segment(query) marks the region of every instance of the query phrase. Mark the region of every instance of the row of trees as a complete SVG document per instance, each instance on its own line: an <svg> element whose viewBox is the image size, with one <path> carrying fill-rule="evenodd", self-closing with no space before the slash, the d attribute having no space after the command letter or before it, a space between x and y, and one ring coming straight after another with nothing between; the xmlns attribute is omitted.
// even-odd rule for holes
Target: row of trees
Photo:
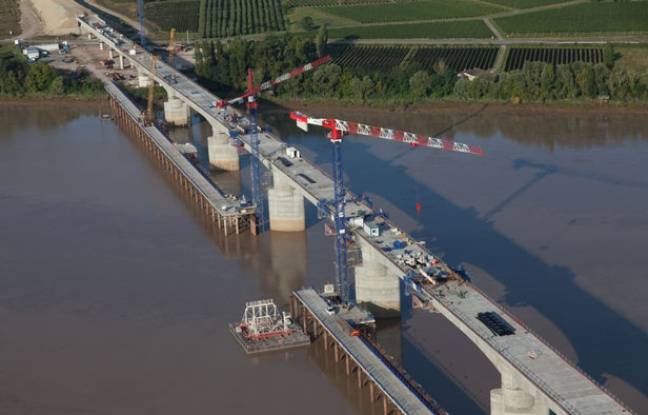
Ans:
<svg viewBox="0 0 648 415"><path fill-rule="evenodd" d="M648 99L648 78L613 66L613 62L595 64L579 63L556 65L539 62L526 62L522 69L497 74L485 73L473 80L462 79L440 60L431 71L414 62L388 71L371 71L328 64L311 74L286 82L275 89L274 94L288 98L307 98L316 97L340 99L371 100L401 100L412 101L429 98L446 98L468 100L499 100L536 102L604 97L620 101ZM238 39L228 44L205 42L197 50L197 73L221 91L242 90L245 86L244 75L248 67L255 68L256 82L267 80L300 65L313 60L325 53L327 36L325 28L309 37L291 35L273 36L259 42Z"/></svg>
<svg viewBox="0 0 648 415"><path fill-rule="evenodd" d="M486 99L515 100L540 102L556 100L572 100L582 98L602 98L623 101L648 99L648 77L642 77L635 73L603 63L595 64L577 62L570 64L556 66L540 62L526 62L521 70L506 72L498 76L490 75L481 76L473 81L463 80L457 81L453 92L458 98L470 100L475 99Z"/></svg>
<svg viewBox="0 0 648 415"><path fill-rule="evenodd" d="M45 63L39 62L32 64L28 64L18 50L4 48L0 53L0 96L10 97L37 96L55 97L64 96L93 97L105 93L101 82L84 73L76 74L60 73Z"/></svg>

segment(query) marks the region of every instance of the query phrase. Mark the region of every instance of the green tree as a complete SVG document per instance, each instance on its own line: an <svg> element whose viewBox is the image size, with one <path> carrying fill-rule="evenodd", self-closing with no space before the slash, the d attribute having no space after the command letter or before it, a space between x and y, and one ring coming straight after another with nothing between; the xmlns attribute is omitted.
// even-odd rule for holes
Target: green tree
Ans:
<svg viewBox="0 0 648 415"><path fill-rule="evenodd" d="M25 80L25 84L28 92L37 93L47 91L51 83L57 76L56 72L50 66L43 62L37 62L31 66Z"/></svg>
<svg viewBox="0 0 648 415"><path fill-rule="evenodd" d="M337 64L328 64L317 69L313 75L313 79L312 88L314 93L323 96L330 96L336 93L339 87L342 70Z"/></svg>
<svg viewBox="0 0 648 415"><path fill-rule="evenodd" d="M422 70L417 72L410 78L409 82L411 94L415 97L423 97L427 96L432 85L432 79L430 75L427 71Z"/></svg>
<svg viewBox="0 0 648 415"><path fill-rule="evenodd" d="M62 76L57 76L51 83L49 87L49 94L55 96L60 96L64 95L65 91L65 89L64 80Z"/></svg>
<svg viewBox="0 0 648 415"><path fill-rule="evenodd" d="M301 20L300 22L302 29L308 32L309 32L315 29L315 24L313 18L310 16L304 16Z"/></svg>
<svg viewBox="0 0 648 415"><path fill-rule="evenodd" d="M587 97L591 98L596 96L598 92L595 74L592 64L583 64L576 74L576 82L582 94Z"/></svg>
<svg viewBox="0 0 648 415"><path fill-rule="evenodd" d="M613 46L610 44L606 44L605 48L603 50L603 63L610 69L612 69L614 65L615 59L615 52Z"/></svg>
<svg viewBox="0 0 648 415"><path fill-rule="evenodd" d="M321 57L326 53L326 49L328 41L328 28L324 23L319 29L315 39L316 50L319 57Z"/></svg>
<svg viewBox="0 0 648 415"><path fill-rule="evenodd" d="M360 98L364 102L368 98L374 93L374 83L372 79L368 76L364 76L362 79L355 77L351 80L350 85L353 94L356 98Z"/></svg>

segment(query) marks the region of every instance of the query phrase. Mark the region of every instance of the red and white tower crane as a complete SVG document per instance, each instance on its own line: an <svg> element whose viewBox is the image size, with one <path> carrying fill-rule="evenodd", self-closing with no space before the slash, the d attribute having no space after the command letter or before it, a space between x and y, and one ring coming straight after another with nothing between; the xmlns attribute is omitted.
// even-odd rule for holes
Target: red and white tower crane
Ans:
<svg viewBox="0 0 648 415"><path fill-rule="evenodd" d="M327 136L332 143L333 153L333 170L334 190L333 209L336 238L336 282L340 298L345 303L353 302L349 297L350 288L347 265L347 243L345 209L345 192L343 180L343 169L341 148L342 140L345 135L362 135L389 140L403 142L415 147L427 147L448 151L483 156L484 152L481 148L453 141L454 140L431 137L399 130L330 118L314 118L300 112L291 112L290 117L302 130L307 131L309 125L320 126L329 130Z"/></svg>
<svg viewBox="0 0 648 415"><path fill-rule="evenodd" d="M257 115L258 105L256 101L256 96L262 92L275 86L285 81L296 77L308 71L313 70L322 65L332 60L331 55L326 55L312 62L297 68L274 79L262 83L255 87L253 70L250 67L247 72L247 89L245 93L238 97L227 101L223 100L219 100L214 104L218 108L224 108L227 106L247 102L247 107L250 114L250 122L248 134L251 134L252 159L251 164L251 174L252 200L256 207L257 223L263 228L264 215L263 196L263 192L261 186L261 179L259 153L259 139L257 123Z"/></svg>

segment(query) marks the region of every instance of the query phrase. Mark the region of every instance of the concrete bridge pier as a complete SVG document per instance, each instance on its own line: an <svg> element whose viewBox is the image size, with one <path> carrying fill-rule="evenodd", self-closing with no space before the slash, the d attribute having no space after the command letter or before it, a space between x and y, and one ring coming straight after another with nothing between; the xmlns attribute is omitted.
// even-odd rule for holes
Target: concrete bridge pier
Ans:
<svg viewBox="0 0 648 415"><path fill-rule="evenodd" d="M238 171L240 168L238 148L230 142L228 131L223 127L217 124L212 124L212 136L208 137L207 141L208 149L208 155L210 167L217 170L232 171Z"/></svg>
<svg viewBox="0 0 648 415"><path fill-rule="evenodd" d="M139 69L138 70L138 85L141 89L142 88L148 87L151 82L155 82L147 75L147 73Z"/></svg>
<svg viewBox="0 0 648 415"><path fill-rule="evenodd" d="M362 258L362 264L355 267L355 279L356 303L365 305L378 317L396 317L400 316L400 279L397 270L390 264L383 264L384 257L377 252L376 249L367 242L358 237Z"/></svg>
<svg viewBox="0 0 648 415"><path fill-rule="evenodd" d="M178 126L184 126L188 125L191 113L189 106L183 101L175 96L173 89L165 87L167 95L167 100L164 104L164 116L167 123Z"/></svg>
<svg viewBox="0 0 648 415"><path fill-rule="evenodd" d="M113 50L110 48L109 47L108 53L109 59L114 59Z"/></svg>
<svg viewBox="0 0 648 415"><path fill-rule="evenodd" d="M268 190L268 199L270 231L289 232L300 232L305 230L305 220L304 197L295 189L279 174L275 173L273 177L273 187Z"/></svg>
<svg viewBox="0 0 648 415"><path fill-rule="evenodd" d="M124 70L124 59L123 55L120 54L119 57L119 64L120 70Z"/></svg>
<svg viewBox="0 0 648 415"><path fill-rule="evenodd" d="M101 40L99 43L99 46L100 50L104 50L104 44Z"/></svg>
<svg viewBox="0 0 648 415"><path fill-rule="evenodd" d="M544 415L550 413L548 408L543 402L542 398L535 393L531 393L525 388L523 382L517 379L519 375L505 369L500 371L502 379L502 387L491 391L491 415ZM557 410L552 413L559 414L563 412Z"/></svg>

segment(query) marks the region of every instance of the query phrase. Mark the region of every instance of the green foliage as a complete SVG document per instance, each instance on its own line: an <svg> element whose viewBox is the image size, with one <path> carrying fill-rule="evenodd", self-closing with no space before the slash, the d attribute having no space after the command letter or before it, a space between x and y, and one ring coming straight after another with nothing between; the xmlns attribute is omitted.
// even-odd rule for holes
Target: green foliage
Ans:
<svg viewBox="0 0 648 415"><path fill-rule="evenodd" d="M364 23L370 23L394 21L407 21L440 19L478 16L501 11L501 8L484 3L479 3L468 0L427 0L423 1L401 2L395 3L363 5L326 7L326 12L334 15Z"/></svg>
<svg viewBox="0 0 648 415"><path fill-rule="evenodd" d="M0 96L9 97L20 97L27 96L50 97L70 96L83 97L93 97L105 94L103 85L99 80L92 78L86 73L77 73L59 72L41 61L34 64L28 64L18 49L6 46L0 49Z"/></svg>
<svg viewBox="0 0 648 415"><path fill-rule="evenodd" d="M415 58L417 50L409 52L405 49L398 53L411 56L399 64L378 66L347 65L337 60L314 71L279 85L271 92L280 97L347 99L366 102L372 100L417 100L433 98L443 98L473 100L499 100L519 102L540 102L558 100L594 99L600 96L610 96L614 101L648 100L648 76L643 79L636 74L620 68L609 68L602 62L596 64L580 62L559 65L541 62L526 62L521 69L508 71L498 75L485 72L472 81L458 78L456 70L441 59L423 68ZM230 43L204 42L196 48L196 68L202 82L222 90L244 90L246 69L250 67L255 68L255 79L257 83L274 78L318 57L317 42L318 35L304 36L286 35L272 36L258 42L236 39ZM357 51L366 49L375 52L378 47L354 47Z"/></svg>
<svg viewBox="0 0 648 415"><path fill-rule="evenodd" d="M308 32L314 30L315 28L315 24L313 18L310 16L305 16L301 19L300 24L302 28L302 29Z"/></svg>
<svg viewBox="0 0 648 415"><path fill-rule="evenodd" d="M279 0L201 0L199 5L198 32L203 38L213 38L228 37L272 31L285 31L284 11Z"/></svg>
<svg viewBox="0 0 648 415"><path fill-rule="evenodd" d="M541 11L510 16L496 19L496 23L507 33L524 34L555 33L568 34L589 33L626 32L643 32L648 31L648 3L644 1L634 1L632 2L619 2L583 3L557 9L549 9Z"/></svg>
<svg viewBox="0 0 648 415"><path fill-rule="evenodd" d="M427 96L432 85L432 80L430 74L426 71L418 71L410 78L409 82L411 91L413 96L418 98Z"/></svg>

